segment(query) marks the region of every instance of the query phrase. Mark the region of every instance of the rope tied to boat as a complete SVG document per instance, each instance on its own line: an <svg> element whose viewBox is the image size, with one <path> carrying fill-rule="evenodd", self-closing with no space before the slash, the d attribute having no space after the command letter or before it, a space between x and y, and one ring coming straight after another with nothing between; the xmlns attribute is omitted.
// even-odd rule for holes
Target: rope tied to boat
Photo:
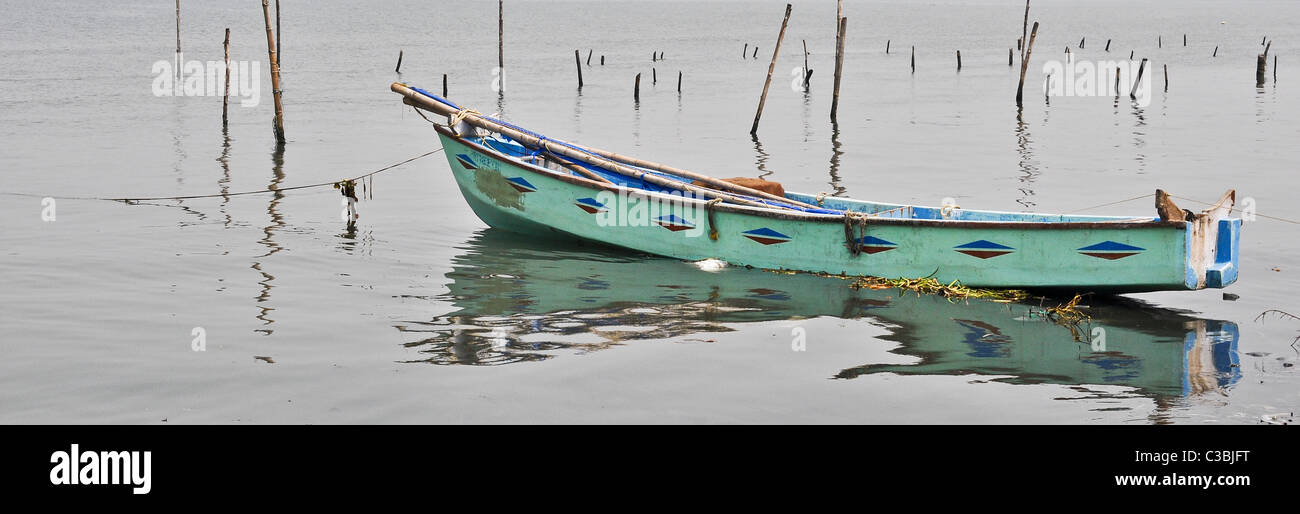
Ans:
<svg viewBox="0 0 1300 514"><path fill-rule="evenodd" d="M717 242L719 234L716 228L715 215L715 206L724 200L721 198L714 198L706 202L707 221L709 228L709 239Z"/></svg>
<svg viewBox="0 0 1300 514"><path fill-rule="evenodd" d="M456 126L468 117L472 115L474 116L483 117L483 114L473 109L465 108L461 108L456 112L448 116L448 127L454 130Z"/></svg>
<svg viewBox="0 0 1300 514"><path fill-rule="evenodd" d="M846 241L846 246L852 256L857 257L862 253L863 241L866 237L867 221L867 215L850 211L845 211L844 222L844 229Z"/></svg>
<svg viewBox="0 0 1300 514"><path fill-rule="evenodd" d="M819 192L816 196L815 200L818 207L824 207L823 201L828 195L828 193L823 191L824 192Z"/></svg>

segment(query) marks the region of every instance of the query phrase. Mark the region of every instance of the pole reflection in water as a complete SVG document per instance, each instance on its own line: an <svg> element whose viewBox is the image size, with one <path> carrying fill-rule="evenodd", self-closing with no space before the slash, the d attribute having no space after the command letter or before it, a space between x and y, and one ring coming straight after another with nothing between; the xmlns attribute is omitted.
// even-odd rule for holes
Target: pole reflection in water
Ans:
<svg viewBox="0 0 1300 514"><path fill-rule="evenodd" d="M832 153L828 167L828 171L830 179L829 184L831 188L831 192L830 196L837 197L843 196L848 190L841 185L841 179L839 173L840 161L843 154L842 147L839 137L840 136L838 121L832 120L832 126L831 143Z"/></svg>
<svg viewBox="0 0 1300 514"><path fill-rule="evenodd" d="M709 341L708 334L735 330L739 324L828 316L893 327L885 339L900 344L892 353L915 357L914 364L847 363L833 378L847 379L879 373L906 375L979 375L1012 384L1108 385L1132 388L1125 396L1139 395L1165 401L1211 393L1224 394L1239 380L1236 327L1233 322L1203 319L1125 299L1097 299L1089 309L1092 320L1077 341L1068 328L1043 320L1038 306L973 300L957 302L936 296L901 295L895 290L851 289L844 280L804 274L785 275L736 267L711 274L679 261L566 243L533 241L488 228L466 243L452 262L447 294L419 298L449 302L455 310L427 321L406 321L395 327L415 339L405 344L414 353L408 362L447 365L502 365L605 349L638 340Z"/></svg>
<svg viewBox="0 0 1300 514"><path fill-rule="evenodd" d="M764 149L756 133L750 135L753 142L756 155L756 168L760 173L757 178L765 178L773 173L765 167L769 159L769 155Z"/></svg>
<svg viewBox="0 0 1300 514"><path fill-rule="evenodd" d="M272 154L272 166L273 178L267 189L275 190L267 207L270 223L263 230L264 237L257 242L267 248L267 252L255 258L250 267L262 275L262 280L258 281L261 289L256 299L258 304L259 313L256 317L266 327L272 325L275 321L268 315L276 309L267 305L271 298L272 283L276 278L263 269L263 263L265 259L279 252L282 248L273 238L275 232L285 226L285 222L278 208L279 202L284 198L284 193L278 190L285 177L283 169L285 148L283 144L277 144ZM254 330L268 336L274 331L270 328Z"/></svg>
<svg viewBox="0 0 1300 514"><path fill-rule="evenodd" d="M1039 173L1039 164L1035 159L1031 146L1032 137L1024 120L1022 106L1017 106L1016 126L1017 146L1017 151L1019 155L1019 168L1021 175L1018 179L1021 184L1018 188L1022 196L1015 201L1023 206L1025 210L1032 210L1037 204L1030 199L1036 194L1033 187Z"/></svg>

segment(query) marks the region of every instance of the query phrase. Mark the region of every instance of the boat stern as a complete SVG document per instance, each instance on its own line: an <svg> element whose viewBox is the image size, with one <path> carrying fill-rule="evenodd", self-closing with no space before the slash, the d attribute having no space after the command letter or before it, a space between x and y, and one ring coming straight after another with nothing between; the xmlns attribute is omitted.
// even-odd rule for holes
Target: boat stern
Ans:
<svg viewBox="0 0 1300 514"><path fill-rule="evenodd" d="M1226 218L1232 211L1235 200L1235 191L1229 191L1213 206L1187 222L1186 239L1187 253L1186 286L1190 289L1223 288L1235 282L1238 277L1242 220L1238 218Z"/></svg>

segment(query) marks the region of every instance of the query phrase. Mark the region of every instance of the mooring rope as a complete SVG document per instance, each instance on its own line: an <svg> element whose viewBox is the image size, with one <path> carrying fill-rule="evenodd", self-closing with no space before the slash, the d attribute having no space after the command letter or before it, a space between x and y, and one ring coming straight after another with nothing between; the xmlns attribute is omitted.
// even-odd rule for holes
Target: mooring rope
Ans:
<svg viewBox="0 0 1300 514"><path fill-rule="evenodd" d="M1145 198L1153 197L1155 193L1150 193L1144 195L1117 201L1082 208L1064 212L1063 214L1070 214L1088 210L1120 204L1138 200Z"/></svg>
<svg viewBox="0 0 1300 514"><path fill-rule="evenodd" d="M852 211L845 211L844 222L844 229L846 241L846 245L851 255L855 257L862 253L863 240L866 238L867 219L866 215ZM854 233L854 225L857 225L857 234Z"/></svg>
<svg viewBox="0 0 1300 514"><path fill-rule="evenodd" d="M1109 206L1121 204L1146 198L1154 197L1155 193L1151 193L1135 197L1069 211L1062 214L1068 214ZM1278 217L1270 216L1255 212L1251 215L1259 217L1281 222L1300 225L1300 221ZM1172 198L1206 206L1214 206L1216 204L1185 197L1169 195ZM1244 210L1234 205L1229 212L1239 212L1244 213Z"/></svg>
<svg viewBox="0 0 1300 514"><path fill-rule="evenodd" d="M123 197L119 198L105 197L75 196L59 196L9 192L1 193L6 195L71 200L88 200L129 202L215 198L281 192L302 189L331 186L358 181L398 167L422 158L441 152L444 148L440 148L428 152L350 179L286 187L281 187L252 191L246 191L230 193L158 197Z"/></svg>
<svg viewBox="0 0 1300 514"><path fill-rule="evenodd" d="M714 210L717 204L722 202L723 198L714 198L706 202L706 217L709 227L709 238L714 241L718 241L719 233L716 227Z"/></svg>

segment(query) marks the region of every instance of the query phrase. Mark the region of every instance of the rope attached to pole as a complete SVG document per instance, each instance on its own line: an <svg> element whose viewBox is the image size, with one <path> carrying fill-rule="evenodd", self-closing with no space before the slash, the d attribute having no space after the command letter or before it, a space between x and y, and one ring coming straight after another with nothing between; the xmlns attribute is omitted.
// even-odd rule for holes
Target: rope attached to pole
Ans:
<svg viewBox="0 0 1300 514"><path fill-rule="evenodd" d="M118 198L106 197L64 196L55 196L24 193L0 193L6 195L36 197L47 197L66 200L82 200L113 201L130 203L145 201L180 200L212 198L219 198L257 194L274 193L294 190L329 186L337 188L346 183L354 183L414 161L434 154L443 151L443 147L428 152L350 179L286 187L281 187L252 191L246 191L231 193L159 197L122 197Z"/></svg>

